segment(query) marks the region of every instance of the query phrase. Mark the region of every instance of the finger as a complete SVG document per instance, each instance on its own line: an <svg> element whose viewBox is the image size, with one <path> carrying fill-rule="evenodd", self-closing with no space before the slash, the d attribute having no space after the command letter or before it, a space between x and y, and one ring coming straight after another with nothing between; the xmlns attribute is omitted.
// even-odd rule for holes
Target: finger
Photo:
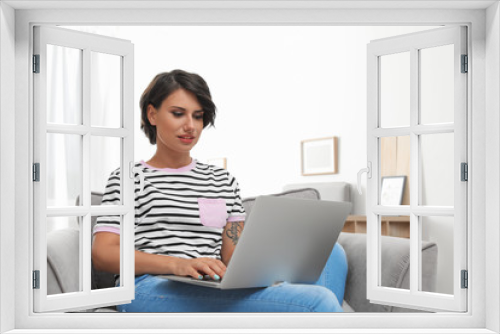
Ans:
<svg viewBox="0 0 500 334"><path fill-rule="evenodd" d="M222 278L225 273L227 268L225 264L222 262L218 260L217 259L216 264L218 267L220 271L219 270L219 274L221 275Z"/></svg>
<svg viewBox="0 0 500 334"><path fill-rule="evenodd" d="M216 273L218 275L222 278L224 275L226 271L226 267L222 261L216 259L212 259L211 263L211 267Z"/></svg>
<svg viewBox="0 0 500 334"><path fill-rule="evenodd" d="M207 259L207 264L208 262L213 269L216 268L217 270L222 272L226 270L226 268L225 264L221 261L217 259Z"/></svg>
<svg viewBox="0 0 500 334"><path fill-rule="evenodd" d="M201 269L204 273L208 275L213 279L216 280L220 280L222 276L221 277L222 274L217 266L215 266L213 262L205 262Z"/></svg>
<svg viewBox="0 0 500 334"><path fill-rule="evenodd" d="M203 280L203 275L193 267L191 267L189 271L189 273L188 275L193 278L201 280L202 278Z"/></svg>
<svg viewBox="0 0 500 334"><path fill-rule="evenodd" d="M206 265L210 268L208 269L205 267L198 267L199 270L204 271L206 275L208 275L213 279L217 280L222 278L224 276L226 269L226 267L223 262L220 261L216 259L210 258L199 258L200 261L198 263L203 266ZM215 276L217 274L218 278Z"/></svg>
<svg viewBox="0 0 500 334"><path fill-rule="evenodd" d="M216 260L216 262L219 266L219 267L225 271L226 269L226 265L220 260Z"/></svg>

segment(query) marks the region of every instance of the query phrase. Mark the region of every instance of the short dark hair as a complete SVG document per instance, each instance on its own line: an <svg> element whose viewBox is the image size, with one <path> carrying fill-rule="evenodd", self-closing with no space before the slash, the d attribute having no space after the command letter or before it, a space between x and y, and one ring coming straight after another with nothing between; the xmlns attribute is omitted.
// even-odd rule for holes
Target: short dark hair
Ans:
<svg viewBox="0 0 500 334"><path fill-rule="evenodd" d="M164 72L157 75L155 77L148 86L143 93L140 100L141 114L141 127L151 144L156 144L156 127L149 122L147 111L149 104L155 108L159 108L164 100L175 91L179 89L184 89L194 94L203 110L203 128L214 124L216 113L216 107L212 100L209 88L205 80L200 75L177 69L169 72Z"/></svg>

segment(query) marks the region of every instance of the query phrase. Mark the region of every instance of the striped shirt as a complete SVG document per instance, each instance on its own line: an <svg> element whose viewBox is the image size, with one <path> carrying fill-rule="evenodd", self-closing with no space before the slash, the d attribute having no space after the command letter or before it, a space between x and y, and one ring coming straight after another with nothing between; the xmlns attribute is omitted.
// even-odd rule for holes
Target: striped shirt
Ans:
<svg viewBox="0 0 500 334"><path fill-rule="evenodd" d="M245 213L240 196L239 186L235 178L222 168L201 163L193 159L190 165L177 169L160 169L150 166L143 161L135 164L135 249L148 253L188 258L208 257L219 258L222 244L222 231L227 222L245 221ZM116 169L110 176L101 205L120 205L120 169ZM93 233L104 232L120 233L120 217L110 216L103 216L98 218Z"/></svg>

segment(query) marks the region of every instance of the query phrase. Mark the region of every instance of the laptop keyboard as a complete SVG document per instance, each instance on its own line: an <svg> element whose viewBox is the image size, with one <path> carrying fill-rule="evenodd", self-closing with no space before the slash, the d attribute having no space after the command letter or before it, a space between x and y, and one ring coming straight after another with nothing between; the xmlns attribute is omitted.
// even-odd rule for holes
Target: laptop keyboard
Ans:
<svg viewBox="0 0 500 334"><path fill-rule="evenodd" d="M183 279L196 282L197 281L202 281L211 282L219 284L222 281L220 280L215 280L211 277L208 275L204 275L203 279L199 279L188 276L183 277Z"/></svg>

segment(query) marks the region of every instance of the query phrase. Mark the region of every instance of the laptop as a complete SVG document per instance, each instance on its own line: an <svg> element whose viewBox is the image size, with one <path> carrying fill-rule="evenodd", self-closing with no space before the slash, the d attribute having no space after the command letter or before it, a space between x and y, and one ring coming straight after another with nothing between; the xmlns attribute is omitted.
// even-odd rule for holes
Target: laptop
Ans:
<svg viewBox="0 0 500 334"><path fill-rule="evenodd" d="M247 217L244 228L224 276L220 281L209 279L200 280L189 277L170 275L158 275L170 280L220 289L253 288L273 286L282 282L297 283L313 283L317 281L343 228L345 221L351 209L351 203L290 198L271 196L261 196L256 198L251 214Z"/></svg>

